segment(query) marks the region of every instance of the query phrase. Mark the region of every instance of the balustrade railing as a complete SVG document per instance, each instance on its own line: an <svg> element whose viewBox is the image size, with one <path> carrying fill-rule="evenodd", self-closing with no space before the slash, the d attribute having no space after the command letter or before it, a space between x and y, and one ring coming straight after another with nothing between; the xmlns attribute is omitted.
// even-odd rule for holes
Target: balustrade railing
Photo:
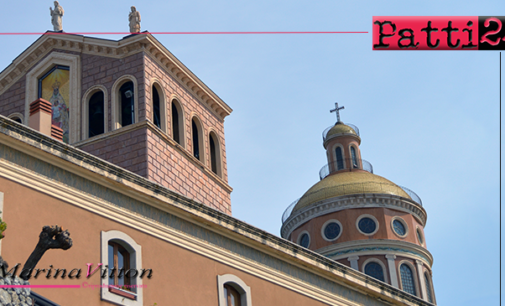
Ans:
<svg viewBox="0 0 505 306"><path fill-rule="evenodd" d="M328 164L322 167L319 174L321 180L329 175L338 171L344 170L348 170L357 169L364 170L373 173L373 168L372 164L365 160L348 158L344 158Z"/></svg>

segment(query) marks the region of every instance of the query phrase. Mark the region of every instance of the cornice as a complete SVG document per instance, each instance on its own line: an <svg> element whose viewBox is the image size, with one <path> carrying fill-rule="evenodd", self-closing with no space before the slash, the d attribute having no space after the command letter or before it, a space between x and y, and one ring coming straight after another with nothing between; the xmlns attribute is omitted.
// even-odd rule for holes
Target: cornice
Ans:
<svg viewBox="0 0 505 306"><path fill-rule="evenodd" d="M0 95L20 79L38 62L51 51L55 49L114 58L123 58L141 52L147 54L190 92L196 98L222 121L232 112L231 108L223 101L181 62L165 47L149 33L131 35L118 41L107 40L72 34L43 35L24 51L6 68L0 74Z"/></svg>
<svg viewBox="0 0 505 306"><path fill-rule="evenodd" d="M423 207L408 199L394 195L380 194L356 194L352 195L341 196L323 200L315 204L295 212L295 214L290 216L283 224L281 228L281 236L287 239L292 232L294 230L311 219L331 213L347 209L360 208L382 207L406 212L413 215L424 227L427 220L427 214Z"/></svg>
<svg viewBox="0 0 505 306"><path fill-rule="evenodd" d="M152 35L148 34L145 39L149 42L145 47L146 53L162 67L173 77L178 80L182 85L205 105L222 120L232 112L232 109L223 101L180 61Z"/></svg>
<svg viewBox="0 0 505 306"><path fill-rule="evenodd" d="M315 252L332 259L337 260L351 256L371 255L382 254L394 254L406 257L414 258L422 261L430 267L433 265L433 257L431 253L423 247L409 242L384 239L368 239L366 240L359 240L337 243L315 250Z"/></svg>

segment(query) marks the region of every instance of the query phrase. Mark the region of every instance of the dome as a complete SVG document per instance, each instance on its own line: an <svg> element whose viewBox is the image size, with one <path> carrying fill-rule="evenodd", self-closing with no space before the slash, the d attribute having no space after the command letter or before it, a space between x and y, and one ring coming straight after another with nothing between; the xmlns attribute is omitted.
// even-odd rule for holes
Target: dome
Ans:
<svg viewBox="0 0 505 306"><path fill-rule="evenodd" d="M326 139L328 139L332 137L333 136L341 134L352 134L359 137L359 136L353 128L341 122L337 122L328 132L326 135Z"/></svg>
<svg viewBox="0 0 505 306"><path fill-rule="evenodd" d="M293 209L292 214L296 211L309 206L314 203L327 199L340 196L355 194L388 194L395 195L409 199L411 198L402 188L390 181L380 176L364 171L353 171L351 172L346 172L330 175L314 185L303 195Z"/></svg>

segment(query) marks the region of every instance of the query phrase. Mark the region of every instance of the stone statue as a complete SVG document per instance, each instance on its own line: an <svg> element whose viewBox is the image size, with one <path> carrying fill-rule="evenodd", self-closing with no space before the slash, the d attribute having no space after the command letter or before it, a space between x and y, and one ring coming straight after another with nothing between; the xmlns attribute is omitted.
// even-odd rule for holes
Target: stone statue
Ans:
<svg viewBox="0 0 505 306"><path fill-rule="evenodd" d="M130 32L133 33L139 33L140 31L140 25L141 17L139 12L137 11L136 10L135 6L133 6L131 7L131 11L129 14L129 22Z"/></svg>
<svg viewBox="0 0 505 306"><path fill-rule="evenodd" d="M54 31L62 31L62 17L64 13L64 12L63 8L59 5L58 1L54 1L54 11L50 6L50 13L52 18L51 20L53 25Z"/></svg>

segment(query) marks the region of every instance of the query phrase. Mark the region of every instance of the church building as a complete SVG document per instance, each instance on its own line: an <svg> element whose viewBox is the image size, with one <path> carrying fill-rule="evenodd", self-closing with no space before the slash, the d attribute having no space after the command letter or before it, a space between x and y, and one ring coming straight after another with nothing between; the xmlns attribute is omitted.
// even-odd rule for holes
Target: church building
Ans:
<svg viewBox="0 0 505 306"><path fill-rule="evenodd" d="M5 238L1 240L0 252L11 268L20 262L20 269L37 244L42 227L59 225L70 233L72 245L68 250L50 249L42 257L29 280L33 292L48 305L204 305L208 306L351 305L435 305L436 301L431 278L433 258L426 248L424 233L427 215L415 193L373 173L371 165L361 158L359 130L339 120L322 134L329 163L320 172L321 180L289 207L283 217L282 238L252 226L233 217L226 154L224 120L233 110L224 102L150 33L140 31L140 15L133 7L129 17L131 34L117 41L64 33L60 30L63 11L60 6L53 14L54 31L46 32L16 58L0 74L0 216L8 225Z"/></svg>

